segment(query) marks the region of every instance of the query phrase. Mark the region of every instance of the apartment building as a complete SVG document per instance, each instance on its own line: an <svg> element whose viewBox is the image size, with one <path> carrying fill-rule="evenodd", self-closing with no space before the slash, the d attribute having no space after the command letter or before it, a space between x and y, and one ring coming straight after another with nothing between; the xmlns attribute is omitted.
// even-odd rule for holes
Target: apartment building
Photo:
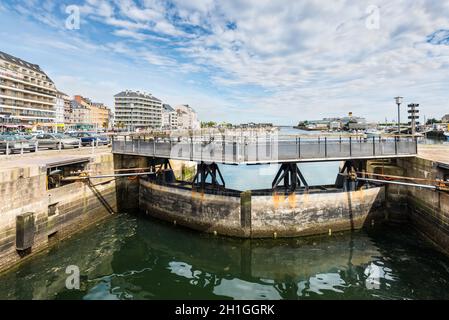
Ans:
<svg viewBox="0 0 449 320"><path fill-rule="evenodd" d="M54 125L56 118L56 112L55 108L57 91L53 82L38 65L30 63L0 51L0 126L21 129L38 129L50 131L54 129Z"/></svg>
<svg viewBox="0 0 449 320"><path fill-rule="evenodd" d="M70 105L70 99L65 93L58 91L56 95L55 112L55 119L54 126L58 132L63 132L65 127L65 114L67 106L66 107L67 101Z"/></svg>
<svg viewBox="0 0 449 320"><path fill-rule="evenodd" d="M71 103L72 114L71 115L71 119L70 123L80 126L89 127L89 129L92 129L93 127L91 123L90 108L85 105L82 104L75 100L72 100Z"/></svg>
<svg viewBox="0 0 449 320"><path fill-rule="evenodd" d="M167 130L174 130L178 128L178 118L176 110L174 110L171 106L167 104L163 104L162 109L162 129Z"/></svg>
<svg viewBox="0 0 449 320"><path fill-rule="evenodd" d="M72 114L73 112L72 105L72 101L70 97L66 95L64 97L63 95L64 105L64 123L66 126L71 124L74 123Z"/></svg>
<svg viewBox="0 0 449 320"><path fill-rule="evenodd" d="M160 129L162 125L162 102L158 99L150 94L127 90L119 93L114 96L115 100L115 126L120 129L124 129L129 131L156 129Z"/></svg>
<svg viewBox="0 0 449 320"><path fill-rule="evenodd" d="M194 109L192 108L188 105L178 105L175 109L177 113L178 128L183 129L191 129L195 130L201 128L201 125L198 119L198 117Z"/></svg>
<svg viewBox="0 0 449 320"><path fill-rule="evenodd" d="M72 104L76 109L74 116L75 119L75 123L87 124L91 125L92 129L96 130L103 129L108 129L110 122L110 110L107 106L102 103L93 102L88 98L84 97L80 95L75 95L74 100L77 104ZM76 122L77 121L86 121L84 122Z"/></svg>

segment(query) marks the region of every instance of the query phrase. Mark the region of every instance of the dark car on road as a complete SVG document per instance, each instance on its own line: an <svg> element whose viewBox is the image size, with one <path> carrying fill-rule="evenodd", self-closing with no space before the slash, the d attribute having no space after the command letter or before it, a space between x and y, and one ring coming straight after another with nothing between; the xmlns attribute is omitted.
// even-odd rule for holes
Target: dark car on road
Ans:
<svg viewBox="0 0 449 320"><path fill-rule="evenodd" d="M96 145L107 145L110 143L109 138L106 136L96 134L87 132L76 132L71 134L69 134L73 137L81 140L81 144L84 146L89 146L93 143Z"/></svg>

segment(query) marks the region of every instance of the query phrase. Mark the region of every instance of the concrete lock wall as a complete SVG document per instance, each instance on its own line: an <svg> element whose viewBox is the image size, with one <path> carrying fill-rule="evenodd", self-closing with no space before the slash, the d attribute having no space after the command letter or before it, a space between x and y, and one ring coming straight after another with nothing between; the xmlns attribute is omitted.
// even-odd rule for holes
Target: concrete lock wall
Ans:
<svg viewBox="0 0 449 320"><path fill-rule="evenodd" d="M366 223L370 224L383 218L383 214L378 213L378 208L382 207L385 196L383 187L378 187L351 192L332 192L328 193L322 192L306 194L301 194L262 196L253 196L251 200L251 233L253 237L271 237L275 231L277 236L295 236L320 234L335 231L361 229Z"/></svg>
<svg viewBox="0 0 449 320"><path fill-rule="evenodd" d="M415 228L426 236L440 248L444 253L449 254L449 193L442 191L435 191L421 188L403 187L400 192L407 197L408 211L408 219ZM443 170L438 168L438 163L436 162L420 158L412 158L405 160L398 160L397 164L404 172L408 176L432 180L443 179Z"/></svg>
<svg viewBox="0 0 449 320"><path fill-rule="evenodd" d="M114 179L107 178L93 180L91 184L79 181L55 189L47 190L46 168L31 166L33 167L7 169L0 171L0 272L37 252L47 247L55 240L64 238L84 228L117 211L116 187ZM111 154L101 154L93 157L87 167L92 175L113 173L113 159ZM29 236L31 231L34 237L31 247L21 248L18 245L24 232ZM33 219L34 225L24 231L20 223L21 216L25 214Z"/></svg>
<svg viewBox="0 0 449 320"><path fill-rule="evenodd" d="M241 228L240 211L240 197L235 197L206 194L180 188L157 185L147 181L140 180L140 197L139 202L140 210L149 215L174 223L190 227L194 229L209 232L216 232L222 234L234 236L245 236L245 231Z"/></svg>
<svg viewBox="0 0 449 320"><path fill-rule="evenodd" d="M376 209L382 206L385 196L383 187L369 189L347 193L347 192L299 194L287 196L280 195L266 196L252 196L250 192L243 192L240 197L224 196L200 193L174 187L162 186L143 180L140 183L140 209L149 215L174 223L187 226L198 230L240 237L271 237L275 236L284 237L328 233L329 229L339 231L361 228L365 224L384 218L382 214L378 214Z"/></svg>

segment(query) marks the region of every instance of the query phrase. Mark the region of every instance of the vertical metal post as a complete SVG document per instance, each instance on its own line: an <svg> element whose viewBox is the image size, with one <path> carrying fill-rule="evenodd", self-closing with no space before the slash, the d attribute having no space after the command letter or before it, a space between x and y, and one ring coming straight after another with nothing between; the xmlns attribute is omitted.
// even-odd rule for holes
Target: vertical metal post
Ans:
<svg viewBox="0 0 449 320"><path fill-rule="evenodd" d="M20 154L23 155L24 152L23 147L23 142L21 142L21 150Z"/></svg>
<svg viewBox="0 0 449 320"><path fill-rule="evenodd" d="M8 156L10 151L9 150L9 141L7 141L6 144L6 151L5 152L6 156Z"/></svg>
<svg viewBox="0 0 449 320"><path fill-rule="evenodd" d="M157 137L153 136L153 157L155 157L156 151L156 138Z"/></svg>
<svg viewBox="0 0 449 320"><path fill-rule="evenodd" d="M39 142L40 141L36 140L35 145L35 152L38 152L38 146Z"/></svg>
<svg viewBox="0 0 449 320"><path fill-rule="evenodd" d="M58 146L59 152L62 148L62 143L60 139L59 142L59 148Z"/></svg>
<svg viewBox="0 0 449 320"><path fill-rule="evenodd" d="M375 156L375 137L372 138L373 146L373 156Z"/></svg>
<svg viewBox="0 0 449 320"><path fill-rule="evenodd" d="M190 160L193 160L193 138L191 135L190 140Z"/></svg>
<svg viewBox="0 0 449 320"><path fill-rule="evenodd" d="M260 160L259 159L258 154L259 147L258 149L259 142L258 135L256 135L256 161Z"/></svg>
<svg viewBox="0 0 449 320"><path fill-rule="evenodd" d="M224 134L222 134L222 161L224 164L225 160L226 146Z"/></svg>
<svg viewBox="0 0 449 320"><path fill-rule="evenodd" d="M327 137L325 137L325 158L327 158Z"/></svg>
<svg viewBox="0 0 449 320"><path fill-rule="evenodd" d="M416 136L414 137L415 147L415 153L418 154L418 137Z"/></svg>
<svg viewBox="0 0 449 320"><path fill-rule="evenodd" d="M298 141L298 156L300 160L301 157L301 139L299 136Z"/></svg>
<svg viewBox="0 0 449 320"><path fill-rule="evenodd" d="M394 137L395 145L395 154L397 155L398 154L398 150L397 137Z"/></svg>
<svg viewBox="0 0 449 320"><path fill-rule="evenodd" d="M352 137L349 137L349 145L350 157L352 157Z"/></svg>

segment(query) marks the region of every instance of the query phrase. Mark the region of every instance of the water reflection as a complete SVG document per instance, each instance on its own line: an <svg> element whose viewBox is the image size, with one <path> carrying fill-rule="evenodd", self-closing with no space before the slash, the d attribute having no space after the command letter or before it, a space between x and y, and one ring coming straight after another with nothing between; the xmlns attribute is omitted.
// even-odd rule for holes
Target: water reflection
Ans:
<svg viewBox="0 0 449 320"><path fill-rule="evenodd" d="M384 227L371 230L323 237L277 240L243 240L224 238L198 233L152 220L122 215L94 228L23 264L19 269L0 276L0 299L195 299L291 299L324 298L328 299L375 298L449 298L446 288L449 280L449 263L445 257L431 248L409 229ZM72 264L79 265L83 278L80 292L65 289L65 267Z"/></svg>

